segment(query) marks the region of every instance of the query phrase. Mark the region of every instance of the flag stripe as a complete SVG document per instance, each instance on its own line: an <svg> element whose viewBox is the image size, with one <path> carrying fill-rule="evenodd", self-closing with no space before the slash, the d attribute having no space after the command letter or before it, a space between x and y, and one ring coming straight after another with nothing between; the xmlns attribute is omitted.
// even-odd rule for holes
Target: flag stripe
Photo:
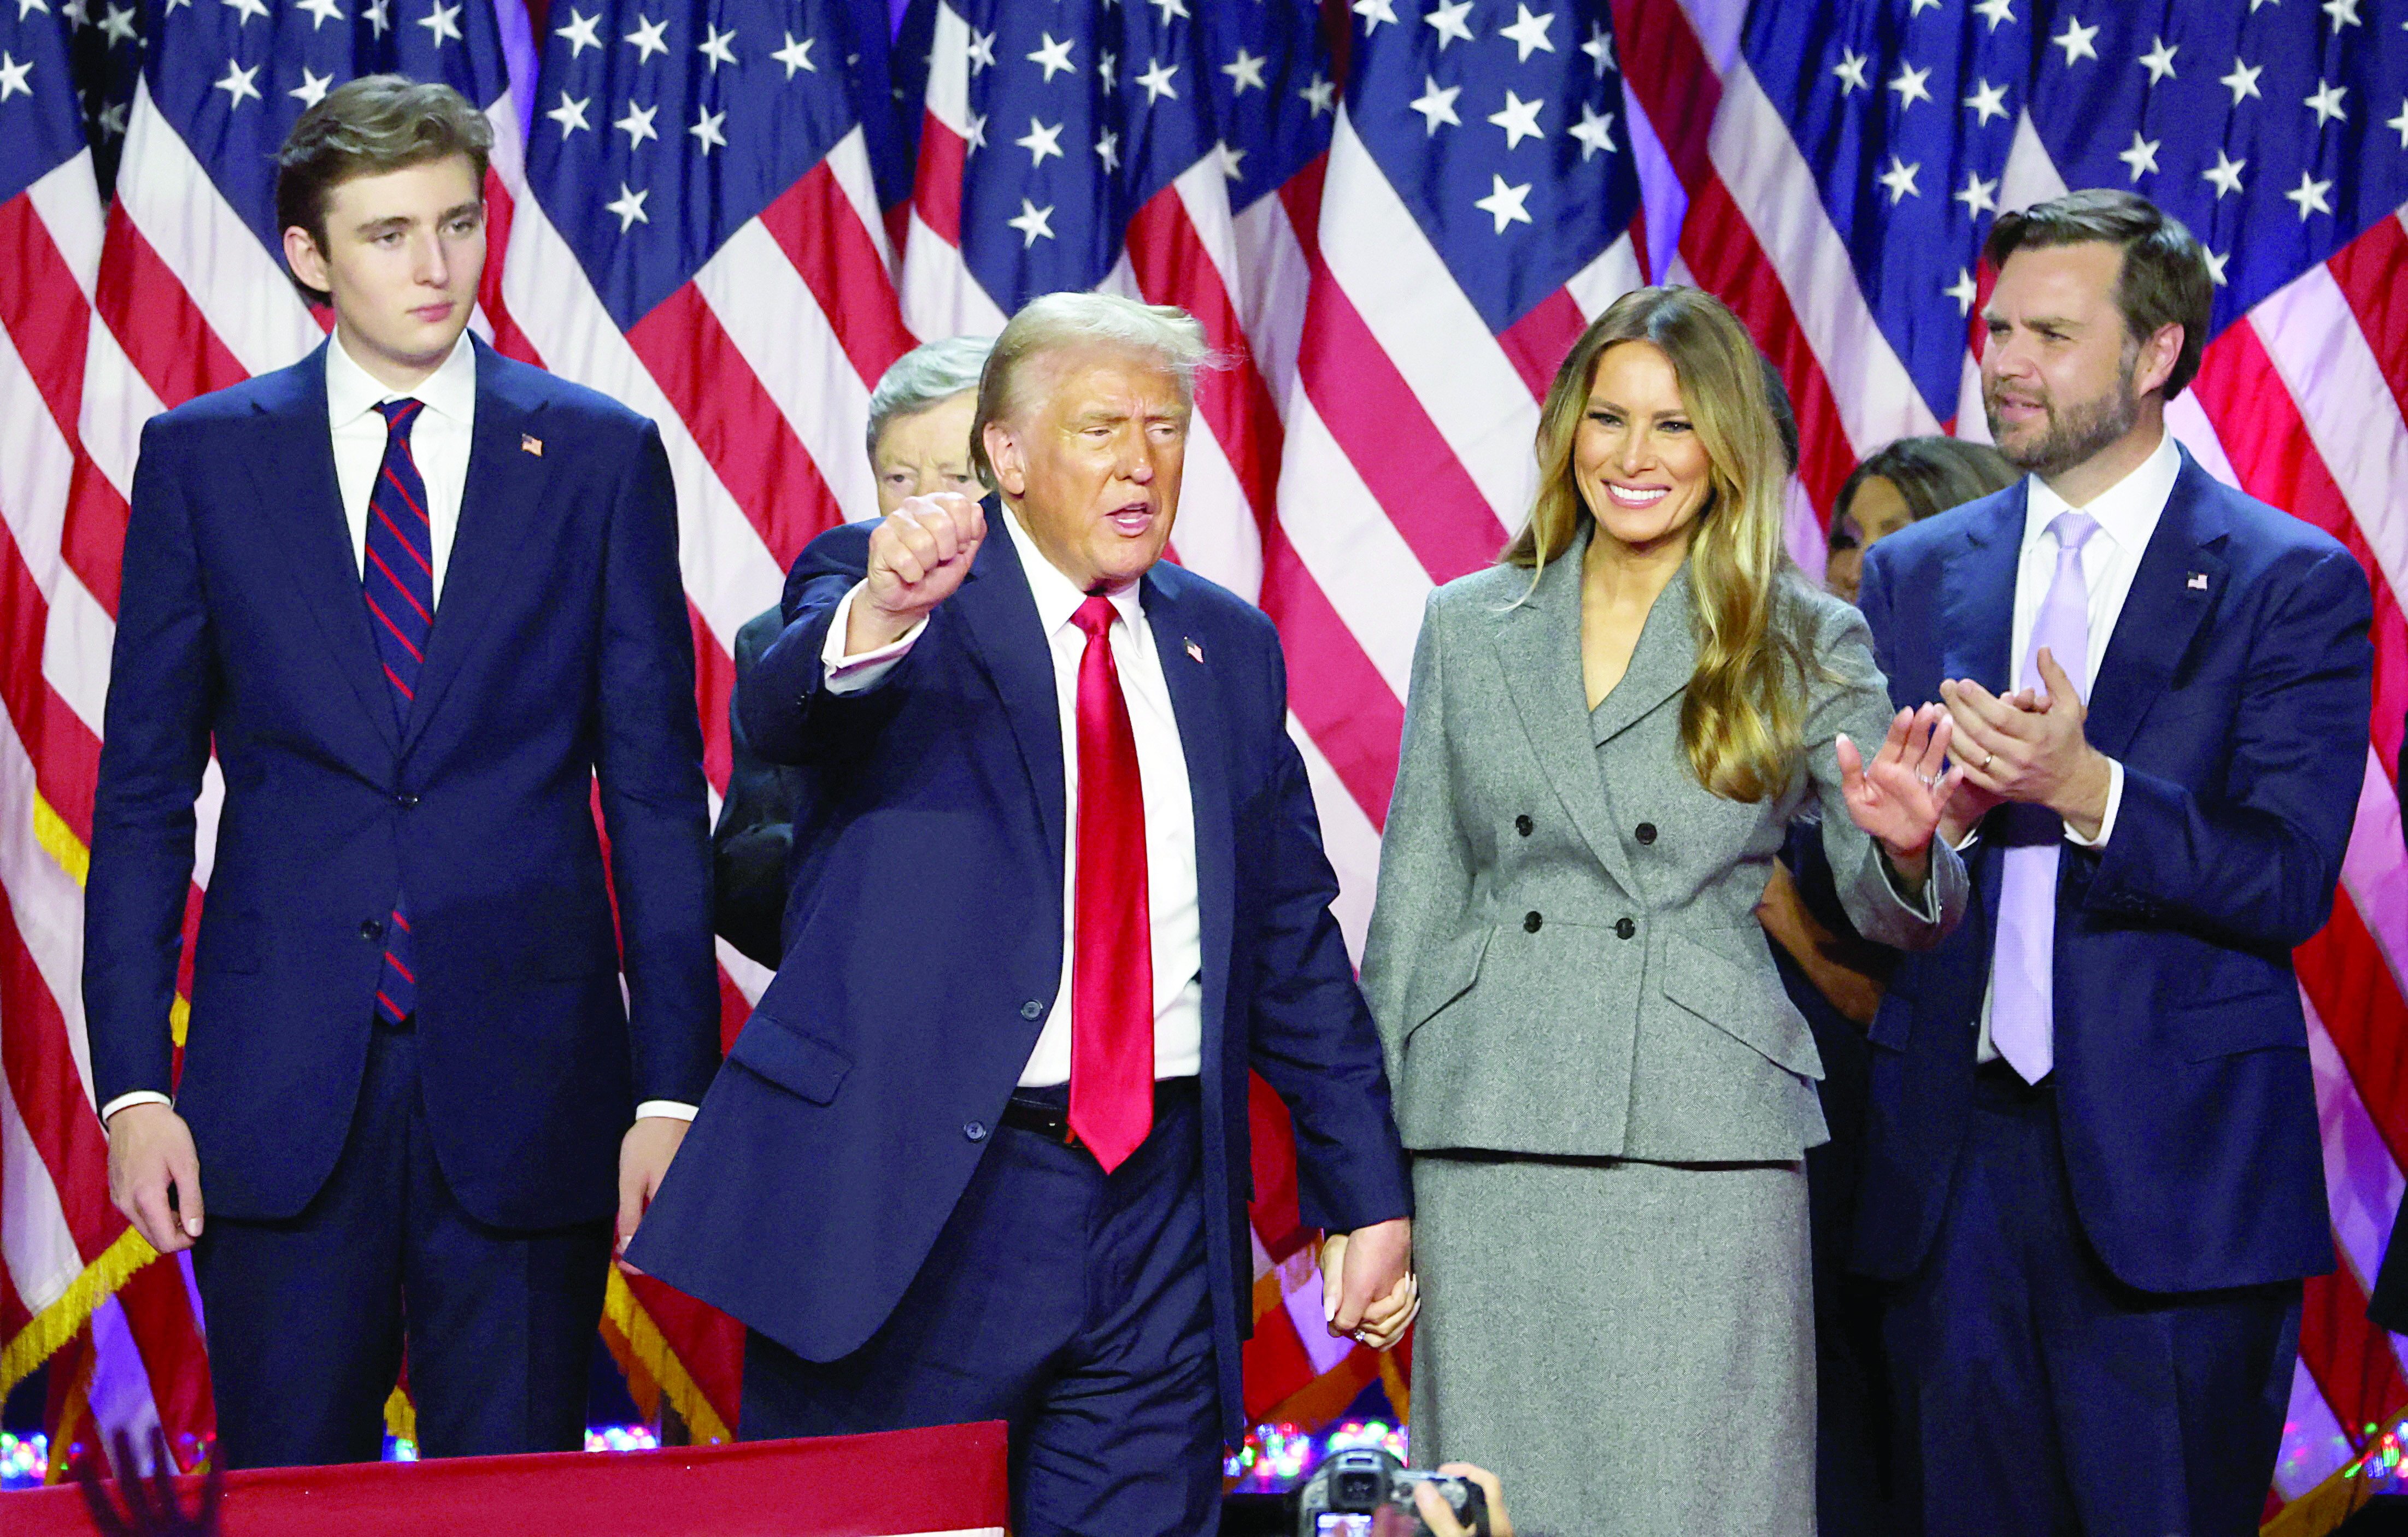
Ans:
<svg viewBox="0 0 2408 1537"><path fill-rule="evenodd" d="M629 342L773 560L781 565L793 560L811 535L842 520L842 510L814 463L699 291L691 285L680 290L625 334Z"/></svg>

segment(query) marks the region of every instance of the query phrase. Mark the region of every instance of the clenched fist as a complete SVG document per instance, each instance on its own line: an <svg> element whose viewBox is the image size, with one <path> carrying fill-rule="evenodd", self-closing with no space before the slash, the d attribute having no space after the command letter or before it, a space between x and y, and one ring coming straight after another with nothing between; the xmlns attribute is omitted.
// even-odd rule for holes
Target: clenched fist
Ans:
<svg viewBox="0 0 2408 1537"><path fill-rule="evenodd" d="M871 534L865 590L852 605L844 648L848 655L871 651L898 640L961 585L987 532L981 504L955 491L907 498Z"/></svg>

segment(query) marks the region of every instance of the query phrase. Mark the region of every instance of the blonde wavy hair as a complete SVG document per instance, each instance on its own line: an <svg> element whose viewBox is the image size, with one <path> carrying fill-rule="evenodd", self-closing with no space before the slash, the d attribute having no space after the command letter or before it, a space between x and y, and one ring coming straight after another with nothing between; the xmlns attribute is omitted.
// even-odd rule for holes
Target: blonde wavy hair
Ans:
<svg viewBox="0 0 2408 1537"><path fill-rule="evenodd" d="M1682 706L1681 740L1694 776L1706 790L1730 800L1752 803L1785 789L1801 764L1806 655L1799 638L1781 621L1779 586L1794 571L1782 539L1786 462L1759 354L1743 323L1717 299L1695 288L1666 285L1625 294L1587 328L1561 364L1543 406L1536 441L1540 485L1530 519L1501 553L1501 562L1531 569L1533 585L1548 562L1565 555L1593 516L1578 482L1573 452L1598 362L1615 345L1643 341L1660 349L1671 363L1693 430L1708 455L1710 491L1696 522L1687 558L1698 662Z"/></svg>

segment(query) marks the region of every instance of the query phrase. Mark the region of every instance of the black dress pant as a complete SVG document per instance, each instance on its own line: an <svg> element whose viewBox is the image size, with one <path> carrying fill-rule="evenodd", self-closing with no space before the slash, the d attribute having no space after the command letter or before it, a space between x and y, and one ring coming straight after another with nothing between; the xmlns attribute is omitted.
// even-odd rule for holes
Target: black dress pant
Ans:
<svg viewBox="0 0 2408 1537"><path fill-rule="evenodd" d="M2089 1245L2071 1200L2054 1088L2026 1086L2000 1062L1984 1069L1946 1213L1922 1271L1899 1289L1886 1323L1911 1485L1903 1530L1928 1537L2254 1537L2275 1464L2296 1359L2302 1287L2296 1281L2208 1292L2144 1293L2119 1282Z"/></svg>
<svg viewBox="0 0 2408 1537"><path fill-rule="evenodd" d="M194 1255L209 1348L221 1465L236 1468L370 1461L380 1457L384 1407L406 1351L421 1455L434 1457L578 1449L582 1444L589 1366L609 1263L611 1234L607 1219L552 1230L504 1230L480 1223L459 1208L427 1138L414 1032L380 1026L374 1035L347 1143L325 1185L297 1217L266 1222L210 1216Z"/></svg>
<svg viewBox="0 0 2408 1537"><path fill-rule="evenodd" d="M1222 1444L1202 1194L1200 1121L1194 1079L1158 1086L1153 1132L1127 1160L1107 1175L1089 1152L1010 1125L1001 1126L933 1249L889 1319L858 1352L833 1362L809 1362L757 1332L748 1334L740 1433L745 1440L839 1434L995 1419L1010 1422L1012 1530L1023 1537L1186 1537L1216 1529L1222 1480Z"/></svg>

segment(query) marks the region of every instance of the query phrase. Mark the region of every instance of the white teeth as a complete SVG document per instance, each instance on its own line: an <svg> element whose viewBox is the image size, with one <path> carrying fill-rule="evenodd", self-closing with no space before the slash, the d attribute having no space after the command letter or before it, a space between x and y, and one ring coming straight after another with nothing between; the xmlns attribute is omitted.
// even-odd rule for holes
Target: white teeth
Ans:
<svg viewBox="0 0 2408 1537"><path fill-rule="evenodd" d="M1651 506L1669 493L1670 487L1629 488L1609 482L1607 488L1611 496L1619 505L1631 507Z"/></svg>

